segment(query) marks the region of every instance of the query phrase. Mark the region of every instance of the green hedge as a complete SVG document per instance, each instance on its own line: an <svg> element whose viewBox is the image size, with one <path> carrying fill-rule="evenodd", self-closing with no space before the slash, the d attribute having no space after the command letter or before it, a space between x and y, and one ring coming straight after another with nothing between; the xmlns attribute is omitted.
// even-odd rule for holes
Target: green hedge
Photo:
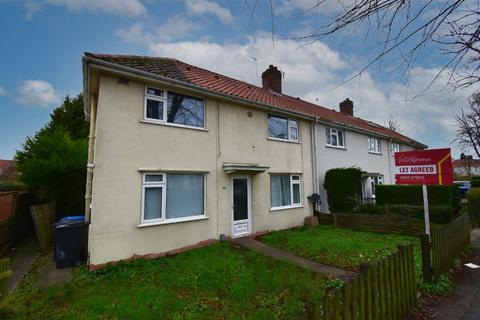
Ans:
<svg viewBox="0 0 480 320"><path fill-rule="evenodd" d="M478 226L480 223L480 188L476 187L473 187L468 191L466 195L468 202L468 210L471 222L475 225Z"/></svg>
<svg viewBox="0 0 480 320"><path fill-rule="evenodd" d="M480 187L480 177L473 177L471 180L471 186L472 188L476 187L474 188Z"/></svg>
<svg viewBox="0 0 480 320"><path fill-rule="evenodd" d="M358 200L361 195L361 172L360 168L350 167L352 168L337 168L326 171L324 186L327 192L328 202L329 208L331 212L352 212L357 205Z"/></svg>
<svg viewBox="0 0 480 320"><path fill-rule="evenodd" d="M376 188L376 202L378 205L393 204L401 204L417 206L423 206L423 197L422 186L418 185L378 185ZM429 204L433 206L438 205L443 205L450 206L456 210L460 208L460 199L459 186L455 185L447 186L433 185L428 187L428 192Z"/></svg>
<svg viewBox="0 0 480 320"><path fill-rule="evenodd" d="M451 206L445 205L431 205L429 207L430 221L436 223L440 224L444 224L448 223L453 219L452 210ZM423 206L401 205L389 205L389 212L395 214L401 215L408 216L422 220L424 220L424 210ZM358 206L358 212L362 214L376 214L380 215L385 214L385 206L380 205L368 204L362 204Z"/></svg>

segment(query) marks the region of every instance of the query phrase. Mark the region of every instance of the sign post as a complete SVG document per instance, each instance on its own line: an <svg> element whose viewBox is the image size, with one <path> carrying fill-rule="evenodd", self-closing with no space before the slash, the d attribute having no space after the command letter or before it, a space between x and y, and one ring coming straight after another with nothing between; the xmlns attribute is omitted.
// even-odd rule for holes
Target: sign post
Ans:
<svg viewBox="0 0 480 320"><path fill-rule="evenodd" d="M448 147L444 149L436 149L416 151L399 152L395 153L395 162L396 172L395 176L396 184L422 185L425 223L425 233L430 236L429 206L427 185L449 185L453 184L453 172L451 158L451 151Z"/></svg>

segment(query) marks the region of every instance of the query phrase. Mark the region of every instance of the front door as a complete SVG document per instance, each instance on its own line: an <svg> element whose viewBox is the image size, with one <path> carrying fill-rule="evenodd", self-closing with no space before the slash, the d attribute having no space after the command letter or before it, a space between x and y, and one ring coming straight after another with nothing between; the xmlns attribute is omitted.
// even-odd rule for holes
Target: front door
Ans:
<svg viewBox="0 0 480 320"><path fill-rule="evenodd" d="M251 180L249 176L237 176L232 178L232 237L238 237L247 235L251 234Z"/></svg>

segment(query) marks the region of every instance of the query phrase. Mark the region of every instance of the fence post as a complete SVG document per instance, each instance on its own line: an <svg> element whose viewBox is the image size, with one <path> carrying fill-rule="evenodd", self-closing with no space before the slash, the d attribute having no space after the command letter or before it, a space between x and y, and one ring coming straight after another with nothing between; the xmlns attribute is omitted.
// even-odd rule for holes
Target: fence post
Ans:
<svg viewBox="0 0 480 320"><path fill-rule="evenodd" d="M421 234L423 235L420 235L421 244L422 260L422 265L423 281L426 282L431 282L432 280L431 258L431 247L430 242L429 235L425 234Z"/></svg>
<svg viewBox="0 0 480 320"><path fill-rule="evenodd" d="M337 227L337 217L336 213L333 213L334 223L334 227Z"/></svg>
<svg viewBox="0 0 480 320"><path fill-rule="evenodd" d="M364 284L365 294L365 306L363 310L364 310L365 318L367 320L371 320L372 318L372 287L371 283L370 266L367 264L361 264L360 269L362 275L363 275L365 280Z"/></svg>
<svg viewBox="0 0 480 320"><path fill-rule="evenodd" d="M390 220L389 213L390 215L389 205L387 204L386 203L384 209L385 213L384 211L385 215L386 227L387 234L388 233L390 229L389 224Z"/></svg>

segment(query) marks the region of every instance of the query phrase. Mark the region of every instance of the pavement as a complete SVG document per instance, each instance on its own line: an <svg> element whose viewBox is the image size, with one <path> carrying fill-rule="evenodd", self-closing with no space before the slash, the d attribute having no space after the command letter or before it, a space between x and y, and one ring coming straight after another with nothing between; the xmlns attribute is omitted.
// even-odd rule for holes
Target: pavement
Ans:
<svg viewBox="0 0 480 320"><path fill-rule="evenodd" d="M57 269L55 261L53 259L53 254L50 254L46 263L46 264L41 267L39 271L37 286L41 288L44 288L52 286L60 285L66 283L70 278L73 268L65 268Z"/></svg>
<svg viewBox="0 0 480 320"><path fill-rule="evenodd" d="M8 252L4 255L10 259L10 269L12 270L12 274L7 285L7 291L11 291L15 290L18 285L32 265L41 253L38 244L37 240L33 234L19 241L14 247L10 248Z"/></svg>
<svg viewBox="0 0 480 320"><path fill-rule="evenodd" d="M461 278L450 295L444 298L439 299L426 306L433 312L432 317L436 320L453 320L457 319L462 320L476 320L480 319L480 268L476 269L471 269L465 266L465 270L462 274ZM473 229L471 235L472 243L479 253L480 250L480 229ZM480 254L476 254L469 262L480 265Z"/></svg>
<svg viewBox="0 0 480 320"><path fill-rule="evenodd" d="M346 280L355 278L357 275L356 273L332 266L321 264L286 251L281 250L267 245L250 237L245 237L234 240L234 242L242 246L265 255L276 259L293 263L302 268L308 269L328 276L340 278Z"/></svg>

